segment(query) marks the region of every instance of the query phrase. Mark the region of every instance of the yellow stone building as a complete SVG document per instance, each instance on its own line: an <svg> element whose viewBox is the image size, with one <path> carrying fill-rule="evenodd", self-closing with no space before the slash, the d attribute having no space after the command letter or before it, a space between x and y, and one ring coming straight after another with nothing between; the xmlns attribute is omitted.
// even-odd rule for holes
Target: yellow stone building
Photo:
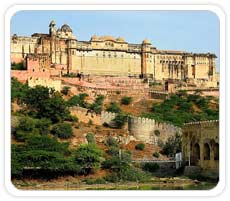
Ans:
<svg viewBox="0 0 230 201"><path fill-rule="evenodd" d="M219 170L219 120L212 120L210 121L206 121L186 123L183 128L182 135L182 150L183 160L187 162L189 166L194 167L200 167L204 174L213 174L210 176L218 176Z"/></svg>
<svg viewBox="0 0 230 201"><path fill-rule="evenodd" d="M100 75L129 76L139 76L151 78L157 81L167 80L167 79L190 80L202 80L212 83L210 86L216 87L216 58L215 54L207 53L191 53L183 51L167 50L160 50L153 46L148 39L143 40L143 42L139 44L130 44L121 37L115 38L111 36L99 36L93 35L89 41L80 41L75 37L71 28L65 23L61 28L56 29L54 20L49 23L49 33L47 34L34 33L31 37L25 37L14 35L11 38L11 62L19 62L25 59L28 55L35 54L40 54L49 55L51 68L58 69L64 73L69 72L81 72L85 74Z"/></svg>

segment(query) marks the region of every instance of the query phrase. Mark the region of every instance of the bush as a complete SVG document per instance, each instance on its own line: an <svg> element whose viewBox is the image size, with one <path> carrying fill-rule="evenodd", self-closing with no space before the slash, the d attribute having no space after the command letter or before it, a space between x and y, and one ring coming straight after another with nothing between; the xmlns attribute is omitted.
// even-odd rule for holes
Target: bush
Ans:
<svg viewBox="0 0 230 201"><path fill-rule="evenodd" d="M74 122L78 122L78 117L74 116L70 114L66 115L66 116L64 120L67 121Z"/></svg>
<svg viewBox="0 0 230 201"><path fill-rule="evenodd" d="M11 65L11 70L26 70L25 65L24 67L24 62L23 61L21 62L16 64L14 61Z"/></svg>
<svg viewBox="0 0 230 201"><path fill-rule="evenodd" d="M80 93L82 94L72 96L67 102L66 102L68 106L78 106L86 108L87 107L87 103L85 102L85 98L89 95L85 93Z"/></svg>
<svg viewBox="0 0 230 201"><path fill-rule="evenodd" d="M116 127L120 129L123 128L123 127L127 121L127 115L119 114L117 115L116 116L113 120L114 124L115 122Z"/></svg>
<svg viewBox="0 0 230 201"><path fill-rule="evenodd" d="M55 136L60 138L67 139L73 136L73 130L70 124L66 123L59 123L55 125L54 125L51 131L51 133Z"/></svg>
<svg viewBox="0 0 230 201"><path fill-rule="evenodd" d="M136 145L135 148L137 150L144 150L145 146L145 144L141 143L140 143Z"/></svg>
<svg viewBox="0 0 230 201"><path fill-rule="evenodd" d="M61 91L62 94L67 95L68 95L69 91L70 91L70 87L68 86L64 86L62 90Z"/></svg>
<svg viewBox="0 0 230 201"><path fill-rule="evenodd" d="M132 101L132 97L130 97L124 96L123 98L122 96L121 103L121 104L125 105L129 105Z"/></svg>
<svg viewBox="0 0 230 201"><path fill-rule="evenodd" d="M106 122L105 121L102 125L105 127L109 127L109 124Z"/></svg>
<svg viewBox="0 0 230 201"><path fill-rule="evenodd" d="M158 152L154 152L153 155L154 157L159 158L160 154Z"/></svg>
<svg viewBox="0 0 230 201"><path fill-rule="evenodd" d="M176 153L181 152L182 148L181 134L180 136L177 132L174 136L169 137L165 143L163 143L162 150L162 154L164 154L168 156L174 156Z"/></svg>
<svg viewBox="0 0 230 201"><path fill-rule="evenodd" d="M144 163L142 167L143 170L146 171L151 172L151 173L155 172L159 169L159 165L156 163Z"/></svg>
<svg viewBox="0 0 230 201"><path fill-rule="evenodd" d="M119 148L116 146L110 146L108 150L107 151L108 154L112 156L118 156L119 154Z"/></svg>
<svg viewBox="0 0 230 201"><path fill-rule="evenodd" d="M88 143L96 143L95 136L93 133L87 133L86 138Z"/></svg>
<svg viewBox="0 0 230 201"><path fill-rule="evenodd" d="M106 110L106 111L116 113L120 113L121 111L121 110L117 103L115 102L111 102L107 109Z"/></svg>
<svg viewBox="0 0 230 201"><path fill-rule="evenodd" d="M154 130L154 134L157 136L160 136L160 131L158 130Z"/></svg>
<svg viewBox="0 0 230 201"><path fill-rule="evenodd" d="M118 144L117 140L110 136L109 136L106 141L106 145L110 147L110 146L117 147L118 145Z"/></svg>

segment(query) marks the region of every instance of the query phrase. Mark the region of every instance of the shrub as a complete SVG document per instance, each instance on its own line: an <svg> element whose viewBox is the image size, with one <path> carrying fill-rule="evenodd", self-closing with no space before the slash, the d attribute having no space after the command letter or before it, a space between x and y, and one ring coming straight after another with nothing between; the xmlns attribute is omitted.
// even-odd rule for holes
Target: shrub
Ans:
<svg viewBox="0 0 230 201"><path fill-rule="evenodd" d="M115 113L120 113L121 111L121 110L117 103L115 102L111 102L107 109L105 110L107 111Z"/></svg>
<svg viewBox="0 0 230 201"><path fill-rule="evenodd" d="M73 136L73 130L70 124L66 123L59 123L55 125L54 125L51 131L52 134L57 137L65 139L69 138Z"/></svg>
<svg viewBox="0 0 230 201"><path fill-rule="evenodd" d="M88 122L89 127L91 125L93 125L93 121L90 119Z"/></svg>
<svg viewBox="0 0 230 201"><path fill-rule="evenodd" d="M112 156L118 156L119 152L119 148L116 146L110 146L108 150L107 151L108 154Z"/></svg>
<svg viewBox="0 0 230 201"><path fill-rule="evenodd" d="M69 91L70 91L70 87L68 86L64 86L62 90L61 89L61 93L65 94L63 95L68 95Z"/></svg>
<svg viewBox="0 0 230 201"><path fill-rule="evenodd" d="M25 65L24 67L24 62L23 61L21 62L16 64L14 61L11 65L11 70L26 70Z"/></svg>
<svg viewBox="0 0 230 201"><path fill-rule="evenodd" d="M109 136L106 141L106 145L110 147L110 146L117 147L118 145L118 144L117 140L110 136Z"/></svg>
<svg viewBox="0 0 230 201"><path fill-rule="evenodd" d="M132 101L132 97L130 97L124 96L123 98L122 96L121 103L121 104L125 105L129 105Z"/></svg>
<svg viewBox="0 0 230 201"><path fill-rule="evenodd" d="M136 145L135 148L137 150L144 150L145 146L145 144L141 143L140 143Z"/></svg>
<svg viewBox="0 0 230 201"><path fill-rule="evenodd" d="M151 173L155 172L159 169L159 165L156 163L144 163L142 167L143 170L146 171L151 172Z"/></svg>
<svg viewBox="0 0 230 201"><path fill-rule="evenodd" d="M66 115L66 116L64 120L67 121L74 122L78 122L78 117L74 116L70 114Z"/></svg>
<svg viewBox="0 0 230 201"><path fill-rule="evenodd" d="M86 138L88 143L96 143L95 136L93 133L87 133Z"/></svg>
<svg viewBox="0 0 230 201"><path fill-rule="evenodd" d="M127 121L127 115L120 114L116 115L116 116L113 120L114 124L115 122L116 127L120 129L124 126Z"/></svg>
<svg viewBox="0 0 230 201"><path fill-rule="evenodd" d="M106 122L104 122L103 125L105 127L109 127L109 124Z"/></svg>
<svg viewBox="0 0 230 201"><path fill-rule="evenodd" d="M160 131L158 130L154 130L154 134L157 136L160 136Z"/></svg>
<svg viewBox="0 0 230 201"><path fill-rule="evenodd" d="M153 155L154 157L159 158L160 154L158 152L154 152Z"/></svg>
<svg viewBox="0 0 230 201"><path fill-rule="evenodd" d="M170 156L174 156L176 153L181 152L182 146L181 136L177 133L173 136L169 137L165 143L163 143L162 150L162 154L164 154Z"/></svg>

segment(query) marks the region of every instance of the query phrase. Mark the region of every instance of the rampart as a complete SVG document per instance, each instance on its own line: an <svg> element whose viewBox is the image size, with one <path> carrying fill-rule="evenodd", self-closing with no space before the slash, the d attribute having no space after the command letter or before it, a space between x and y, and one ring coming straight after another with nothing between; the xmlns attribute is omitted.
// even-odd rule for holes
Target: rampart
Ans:
<svg viewBox="0 0 230 201"><path fill-rule="evenodd" d="M137 138L138 139L147 143L149 143L157 145L159 140L163 141L164 142L169 138L167 137L173 136L177 131L180 135L181 131L181 129L170 124L157 122L153 119L144 118L138 117L130 117L128 120L128 127L130 134Z"/></svg>

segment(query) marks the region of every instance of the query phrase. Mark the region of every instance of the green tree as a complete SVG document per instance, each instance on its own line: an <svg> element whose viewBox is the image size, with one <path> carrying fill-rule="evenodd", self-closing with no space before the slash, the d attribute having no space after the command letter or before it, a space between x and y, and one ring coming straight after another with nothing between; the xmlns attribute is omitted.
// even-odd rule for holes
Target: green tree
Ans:
<svg viewBox="0 0 230 201"><path fill-rule="evenodd" d="M85 100L85 98L89 95L85 93L80 93L80 94L72 96L67 102L66 102L68 106L78 106L86 108L88 106Z"/></svg>
<svg viewBox="0 0 230 201"><path fill-rule="evenodd" d="M121 104L125 105L129 105L132 101L132 97L125 96L121 98Z"/></svg>
<svg viewBox="0 0 230 201"><path fill-rule="evenodd" d="M111 102L107 109L106 110L106 111L116 113L120 113L121 111L120 107L119 106L116 102Z"/></svg>
<svg viewBox="0 0 230 201"><path fill-rule="evenodd" d="M118 114L118 116L117 114L113 120L114 124L115 122L116 127L120 129L123 128L123 127L127 121L128 117L127 115L122 114Z"/></svg>
<svg viewBox="0 0 230 201"><path fill-rule="evenodd" d="M70 124L66 123L58 123L54 125L51 131L51 133L55 136L60 138L67 139L73 136L73 130Z"/></svg>
<svg viewBox="0 0 230 201"><path fill-rule="evenodd" d="M25 96L27 91L29 88L27 84L20 83L16 78L12 77L11 80L11 101L15 101L16 100L19 104L23 102Z"/></svg>
<svg viewBox="0 0 230 201"><path fill-rule="evenodd" d="M37 86L34 88L29 88L29 89L26 93L25 99L24 101L26 104L29 110L34 112L36 117L39 118L46 118L50 119L53 123L61 121L69 114L66 104L60 93L46 87L41 86Z"/></svg>
<svg viewBox="0 0 230 201"><path fill-rule="evenodd" d="M177 153L181 152L182 148L182 144L181 135L177 133L173 136L169 137L165 143L162 148L162 153L169 156L173 156Z"/></svg>
<svg viewBox="0 0 230 201"><path fill-rule="evenodd" d="M81 145L76 151L74 155L74 159L75 163L79 165L81 169L81 173L85 175L87 175L91 173L93 173L100 167L101 163L101 158L103 154L102 150L101 150L94 144L89 144L85 145Z"/></svg>
<svg viewBox="0 0 230 201"><path fill-rule="evenodd" d="M142 150L140 151L144 150L145 146L145 144L141 143L140 143L136 145L135 148L137 150Z"/></svg>

